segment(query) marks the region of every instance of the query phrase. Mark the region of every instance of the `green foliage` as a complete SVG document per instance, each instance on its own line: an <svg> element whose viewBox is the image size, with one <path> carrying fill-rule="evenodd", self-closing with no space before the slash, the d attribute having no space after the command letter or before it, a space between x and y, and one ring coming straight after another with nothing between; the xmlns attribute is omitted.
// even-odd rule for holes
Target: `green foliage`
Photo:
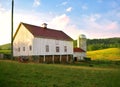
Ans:
<svg viewBox="0 0 120 87"><path fill-rule="evenodd" d="M5 54L10 54L11 52L11 50L0 50L0 53Z"/></svg>
<svg viewBox="0 0 120 87"><path fill-rule="evenodd" d="M110 48L106 49L93 51L89 51L87 52L87 56L91 58L93 60L108 60L119 61L120 59L120 48Z"/></svg>
<svg viewBox="0 0 120 87"><path fill-rule="evenodd" d="M119 84L120 78L120 73L119 75L120 69L118 68L106 68L92 67L82 66L66 65L62 65L56 64L58 65L52 64L33 64L29 63L27 64L23 63L19 63L11 61L0 61L0 87L120 87L120 82Z"/></svg>
<svg viewBox="0 0 120 87"><path fill-rule="evenodd" d="M0 50L10 50L11 48L11 44L9 42L8 44L0 45Z"/></svg>
<svg viewBox="0 0 120 87"><path fill-rule="evenodd" d="M88 51L97 50L108 48L120 48L120 38L109 38L107 39L91 39L93 40L88 39L87 42L87 49Z"/></svg>

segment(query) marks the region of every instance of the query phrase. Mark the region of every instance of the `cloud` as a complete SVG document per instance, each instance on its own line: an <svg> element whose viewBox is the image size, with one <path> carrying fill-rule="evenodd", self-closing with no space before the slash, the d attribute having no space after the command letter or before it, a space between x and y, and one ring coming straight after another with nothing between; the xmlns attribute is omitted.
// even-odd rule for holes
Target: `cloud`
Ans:
<svg viewBox="0 0 120 87"><path fill-rule="evenodd" d="M104 18L104 15L97 14L93 14L91 15L84 16L86 15L84 15L80 22L81 23L80 27L85 31L83 32L86 32L90 39L91 38L99 38L112 37L115 36L113 37L118 36L120 37L120 29L119 31L120 28L119 23L117 21L113 21L110 19Z"/></svg>
<svg viewBox="0 0 120 87"><path fill-rule="evenodd" d="M0 4L0 13L4 12L5 10L2 6L2 4Z"/></svg>
<svg viewBox="0 0 120 87"><path fill-rule="evenodd" d="M88 9L87 5L82 5L82 7L80 7L84 10L87 10Z"/></svg>
<svg viewBox="0 0 120 87"><path fill-rule="evenodd" d="M70 7L66 9L67 12L71 12L72 8L73 7Z"/></svg>
<svg viewBox="0 0 120 87"><path fill-rule="evenodd" d="M83 21L82 19L83 23L84 23L88 26L90 26L88 27L94 29L107 30L114 30L119 28L118 23L117 21L112 21L108 19L100 19L102 18L101 15L97 14L91 14L93 15L85 16L84 15Z"/></svg>
<svg viewBox="0 0 120 87"><path fill-rule="evenodd" d="M105 24L107 25L102 26L105 28L109 30L115 30L119 29L119 24L115 21L109 21L109 22Z"/></svg>
<svg viewBox="0 0 120 87"><path fill-rule="evenodd" d="M84 32L82 28L79 28L75 25L77 24L73 24L69 23L70 24L66 26L63 30L65 33L75 40L77 39L80 34L85 34L86 36L86 32Z"/></svg>
<svg viewBox="0 0 120 87"><path fill-rule="evenodd" d="M15 16L15 27L17 27L13 29L16 29L18 26L19 22L24 22L29 23L31 24L40 26L40 24L42 24L44 22L48 23L49 28L61 30L63 31L74 39L78 39L77 38L80 34L84 34L88 37L86 38L101 38L114 37L118 35L119 37L120 35L118 34L119 32L119 30L116 34L116 31L119 29L118 22L109 20L110 19L101 19L102 17L102 15L98 14L94 14L85 16L84 15L80 21L79 19L80 25L81 26L76 25L76 23L72 22L74 21L70 19L70 17L65 14L62 14L55 17L51 17L48 15L44 15L46 14L40 15L40 14L38 15L34 14L30 15L29 13L25 14L27 13L22 14L18 13ZM39 18L39 16L43 17L44 18ZM47 18L46 17L51 19L44 19ZM34 22L35 21L37 22Z"/></svg>
<svg viewBox="0 0 120 87"><path fill-rule="evenodd" d="M60 29L60 30L65 28L66 26L70 21L69 17L65 14L61 14L63 15L57 16L55 18L54 17L50 23L51 27L58 29Z"/></svg>
<svg viewBox="0 0 120 87"><path fill-rule="evenodd" d="M83 33L85 32L81 30L83 29L79 30L79 29L75 24L71 24L71 21L73 21L69 18L70 17L65 14L63 14L53 17L48 16L50 15L45 15L45 14L42 15L40 16L44 18L40 18L39 19L40 13L39 15L31 14L33 15L28 14L30 13L24 14L17 13L15 16L16 21L15 19L14 23L15 21L14 32L18 26L18 25L21 21L27 23L29 23L35 25L41 26L42 23L45 22L47 23L49 28L60 30L62 30L63 31L74 39L75 39L82 33ZM44 15L44 17L42 16ZM45 19L46 18L48 19ZM35 21L37 22L34 22Z"/></svg>
<svg viewBox="0 0 120 87"><path fill-rule="evenodd" d="M83 32L81 28L81 31L80 28L79 28L74 24L76 23L72 23L72 21L69 16L65 15L67 14L63 14L58 16L57 16L51 19L53 20L49 22L50 27L54 29L62 30L63 31L67 34L74 39L77 39L79 35L83 33L84 34L85 34L84 30Z"/></svg>
<svg viewBox="0 0 120 87"><path fill-rule="evenodd" d="M69 2L64 2L60 5L65 5Z"/></svg>
<svg viewBox="0 0 120 87"><path fill-rule="evenodd" d="M0 24L0 36L1 34L0 40L0 44L4 44L8 42L10 42L11 32L11 28L10 30L11 26L11 18L10 11L3 8L1 4L0 7L0 21L1 19Z"/></svg>
<svg viewBox="0 0 120 87"><path fill-rule="evenodd" d="M40 4L40 0L34 0L33 7L38 7Z"/></svg>
<svg viewBox="0 0 120 87"><path fill-rule="evenodd" d="M11 41L11 11L10 10L6 10L6 9L1 6L3 5L0 5L0 36L1 34L0 41L0 45L3 44L10 43ZM48 19L49 19L50 15L48 18L45 14L41 14L37 13L37 15L34 11L32 15L31 12L28 12L24 11L26 12L23 11L22 13L16 12L14 14L14 34L20 22L23 22L32 24L40 26L43 22L44 21Z"/></svg>

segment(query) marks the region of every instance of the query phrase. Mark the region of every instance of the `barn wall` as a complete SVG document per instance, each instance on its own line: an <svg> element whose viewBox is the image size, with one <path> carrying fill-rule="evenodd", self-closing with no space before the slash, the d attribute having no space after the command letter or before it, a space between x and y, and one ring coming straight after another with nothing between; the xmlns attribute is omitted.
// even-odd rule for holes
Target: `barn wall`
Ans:
<svg viewBox="0 0 120 87"><path fill-rule="evenodd" d="M32 47L32 41L34 37L33 36L23 25L21 25L19 30L18 33L17 33L15 38L13 42L13 48L14 46L13 55L16 56L27 56L32 54L32 49L30 52L29 48L30 44ZM25 51L23 51L23 47L25 47ZM19 50L20 47L20 52Z"/></svg>
<svg viewBox="0 0 120 87"><path fill-rule="evenodd" d="M43 38L35 38L33 42L33 54L36 55L58 55L69 54L73 54L73 42L71 41L66 41L58 40ZM49 52L46 52L46 45L50 46L49 47ZM59 52L56 52L56 46L59 46ZM67 52L64 51L64 46L67 46Z"/></svg>
<svg viewBox="0 0 120 87"><path fill-rule="evenodd" d="M74 52L74 56L72 57L77 57L78 62L79 60L83 60L84 57L86 57L86 52Z"/></svg>

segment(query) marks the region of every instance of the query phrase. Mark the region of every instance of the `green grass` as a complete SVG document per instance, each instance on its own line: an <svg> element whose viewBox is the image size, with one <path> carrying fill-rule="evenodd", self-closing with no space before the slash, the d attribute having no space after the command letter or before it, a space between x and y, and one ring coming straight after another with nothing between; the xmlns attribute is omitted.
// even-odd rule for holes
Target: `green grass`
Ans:
<svg viewBox="0 0 120 87"><path fill-rule="evenodd" d="M117 67L119 68L113 68L115 67L109 68L111 67L105 68L97 67L79 66L70 65L52 64L43 64L25 63L21 63L13 61L10 61L0 60L0 87L120 87L120 73L119 75L120 70L120 66Z"/></svg>
<svg viewBox="0 0 120 87"><path fill-rule="evenodd" d="M93 60L111 60L116 61L120 60L120 48L110 48L106 49L93 51L89 51L87 52L87 56L91 58Z"/></svg>

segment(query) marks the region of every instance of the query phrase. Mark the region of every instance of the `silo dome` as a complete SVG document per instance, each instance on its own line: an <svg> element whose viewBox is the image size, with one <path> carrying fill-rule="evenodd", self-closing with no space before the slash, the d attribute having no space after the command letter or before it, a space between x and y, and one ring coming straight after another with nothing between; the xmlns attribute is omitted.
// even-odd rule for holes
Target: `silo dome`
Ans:
<svg viewBox="0 0 120 87"><path fill-rule="evenodd" d="M81 34L80 33L79 38L85 38L87 37L83 34Z"/></svg>

